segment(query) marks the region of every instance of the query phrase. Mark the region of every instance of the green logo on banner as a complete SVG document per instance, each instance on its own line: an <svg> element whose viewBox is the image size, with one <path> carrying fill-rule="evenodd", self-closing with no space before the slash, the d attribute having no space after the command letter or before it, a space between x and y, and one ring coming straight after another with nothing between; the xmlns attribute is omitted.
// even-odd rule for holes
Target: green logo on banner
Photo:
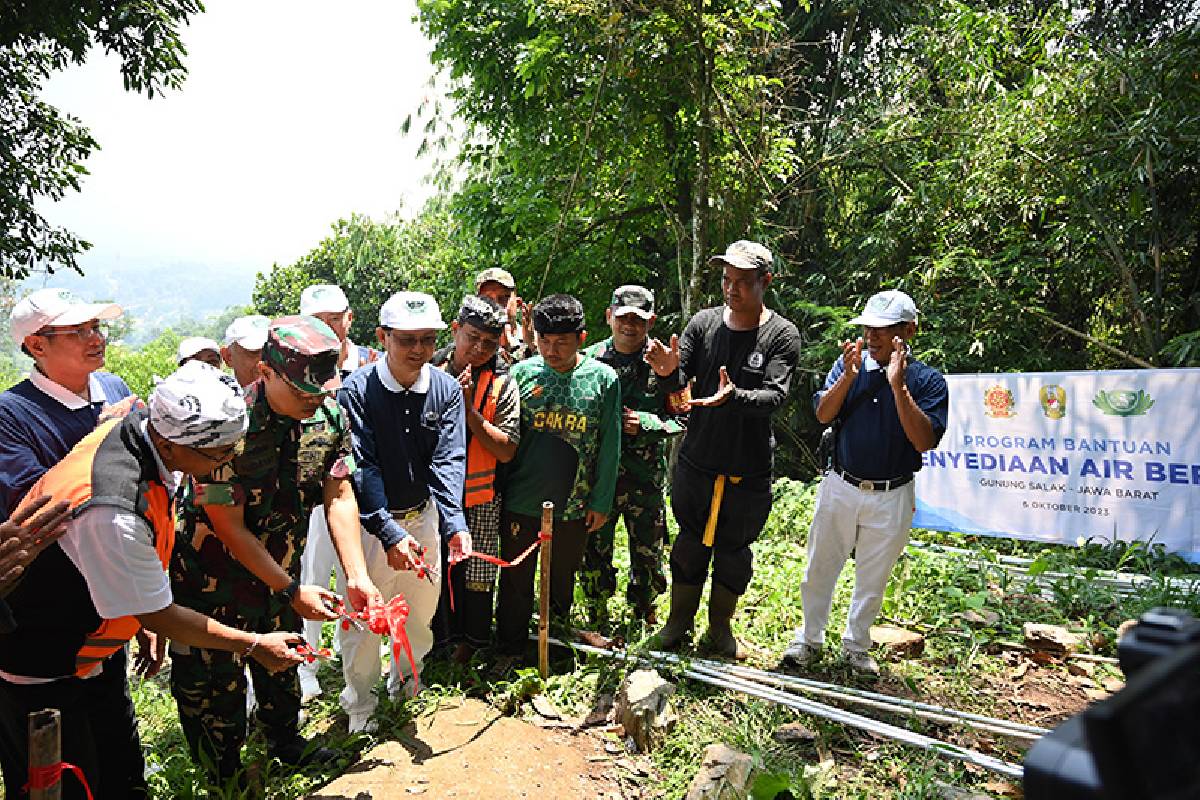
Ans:
<svg viewBox="0 0 1200 800"><path fill-rule="evenodd" d="M1094 405L1105 415L1125 417L1143 415L1154 405L1155 401L1143 390L1136 391L1124 390L1105 391L1099 390L1093 400Z"/></svg>

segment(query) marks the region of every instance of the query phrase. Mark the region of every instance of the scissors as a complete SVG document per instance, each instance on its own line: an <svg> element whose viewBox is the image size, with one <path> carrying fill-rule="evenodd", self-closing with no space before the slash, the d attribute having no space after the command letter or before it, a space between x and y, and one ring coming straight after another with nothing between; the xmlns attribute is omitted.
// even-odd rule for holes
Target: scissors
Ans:
<svg viewBox="0 0 1200 800"><path fill-rule="evenodd" d="M326 607L331 611L338 614L344 629L353 626L360 631L364 631L365 627L357 618L349 613L342 598L338 597L335 601L326 600Z"/></svg>
<svg viewBox="0 0 1200 800"><path fill-rule="evenodd" d="M418 579L427 579L431 585L436 585L436 578L441 576L435 576L433 569L424 559L425 548L418 545L419 549L412 551L409 557Z"/></svg>

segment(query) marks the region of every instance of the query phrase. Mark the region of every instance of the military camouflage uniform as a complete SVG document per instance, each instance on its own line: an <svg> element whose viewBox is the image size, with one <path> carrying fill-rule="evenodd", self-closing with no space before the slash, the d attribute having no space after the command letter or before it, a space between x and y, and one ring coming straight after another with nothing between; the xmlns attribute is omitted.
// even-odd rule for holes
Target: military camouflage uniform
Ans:
<svg viewBox="0 0 1200 800"><path fill-rule="evenodd" d="M349 426L339 405L329 397L311 418L300 421L275 413L269 406L261 379L247 388L248 428L241 453L206 479L189 486L178 506L177 537L170 568L174 601L237 629L262 633L300 630L300 620L288 601L274 593L231 555L209 527L203 505L242 505L246 527L292 578L299 578L301 556L308 533L309 509L322 502L326 477L348 478L354 469ZM224 782L240 769L240 749L246 737L246 680L241 657L225 651L189 647L172 642L171 687L193 759L211 770ZM270 674L256 661L247 658L257 698L257 716L272 747L296 741L300 694L296 668ZM305 389L312 382L288 379Z"/></svg>
<svg viewBox="0 0 1200 800"><path fill-rule="evenodd" d="M616 570L612 562L617 519L623 515L629 539L630 575L626 593L629 604L642 619L648 615L655 597L665 591L667 584L662 562L663 546L667 539L664 494L667 459L667 440L684 432L682 421L667 414L666 393L660 390L658 377L639 354L628 355L617 352L609 339L587 348L586 354L612 367L618 373L623 407L637 411L642 431L635 435L623 434L619 472L613 509L605 525L588 537L580 579L580 583L594 618L604 619L607 600L617 589Z"/></svg>

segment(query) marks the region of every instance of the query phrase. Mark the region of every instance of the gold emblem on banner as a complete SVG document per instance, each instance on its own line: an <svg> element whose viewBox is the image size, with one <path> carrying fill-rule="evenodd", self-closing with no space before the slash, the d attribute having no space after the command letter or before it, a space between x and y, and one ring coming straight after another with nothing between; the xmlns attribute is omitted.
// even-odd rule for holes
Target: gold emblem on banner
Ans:
<svg viewBox="0 0 1200 800"><path fill-rule="evenodd" d="M1065 390L1061 386L1051 384L1042 386L1039 392L1039 398L1043 412L1047 418L1056 420L1064 418L1067 412L1067 398Z"/></svg>
<svg viewBox="0 0 1200 800"><path fill-rule="evenodd" d="M987 416L994 418L1010 418L1016 415L1014 408L1015 402L1012 392L1002 385L996 384L986 390L984 396L985 412Z"/></svg>

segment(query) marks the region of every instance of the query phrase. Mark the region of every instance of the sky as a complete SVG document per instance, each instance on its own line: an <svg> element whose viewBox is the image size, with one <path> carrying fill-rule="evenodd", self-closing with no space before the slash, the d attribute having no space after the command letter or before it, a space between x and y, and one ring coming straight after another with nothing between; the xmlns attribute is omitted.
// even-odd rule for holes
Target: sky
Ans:
<svg viewBox="0 0 1200 800"><path fill-rule="evenodd" d="M247 276L302 256L328 234L331 223L356 211L378 217L397 211L415 213L431 192L422 182L429 165L415 160L420 135L403 136L400 124L430 92L429 44L413 21L413 2L270 0L206 0L206 12L194 17L183 33L189 74L181 90L151 100L123 89L118 61L99 52L47 82L42 98L87 124L102 149L91 156L81 191L41 208L50 223L64 226L95 245L79 262L89 276L120 267L164 265L207 265Z"/></svg>

